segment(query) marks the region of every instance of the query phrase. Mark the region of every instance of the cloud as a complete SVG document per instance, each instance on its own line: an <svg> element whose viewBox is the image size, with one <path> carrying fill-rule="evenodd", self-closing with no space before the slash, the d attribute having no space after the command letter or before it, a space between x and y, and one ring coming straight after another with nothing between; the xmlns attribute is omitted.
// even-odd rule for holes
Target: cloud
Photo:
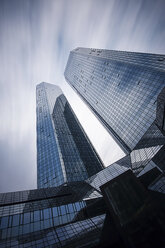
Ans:
<svg viewBox="0 0 165 248"><path fill-rule="evenodd" d="M21 143L16 143L14 148L10 143L10 139L6 140L1 140L0 143L0 152L1 164L0 185L0 192L16 191L20 190L37 188L36 187L36 175L35 158L33 155L34 152L33 145L29 146L29 140L34 138L31 136L30 138L28 137L23 136L23 139Z"/></svg>
<svg viewBox="0 0 165 248"><path fill-rule="evenodd" d="M0 127L0 147L1 173L0 177L1 185L1 191L13 191L15 190L36 187L36 128L35 105L35 86L42 81L57 84L61 87L76 113L88 135L106 165L111 163L122 156L123 152L118 147L100 124L81 100L65 81L63 74L70 50L78 46L137 51L157 53L165 53L164 41L165 39L165 33L164 29L165 17L164 12L165 2L159 0L155 1L151 0L140 1L118 0L86 0L82 1L78 0L51 0L47 1L43 0L6 0L0 2L0 52L1 56L0 65L0 114L1 118Z"/></svg>

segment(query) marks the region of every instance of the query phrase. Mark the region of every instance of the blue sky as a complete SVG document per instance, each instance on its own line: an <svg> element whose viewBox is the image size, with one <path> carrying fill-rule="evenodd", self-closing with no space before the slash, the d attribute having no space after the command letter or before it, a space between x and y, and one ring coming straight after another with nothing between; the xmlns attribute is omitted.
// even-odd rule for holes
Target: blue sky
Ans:
<svg viewBox="0 0 165 248"><path fill-rule="evenodd" d="M65 81L63 74L70 50L80 46L89 47L157 53L165 54L165 1L155 0L113 0L34 0L19 0L1 1L0 2L0 114L1 118L0 127L0 192L13 191L27 189L31 189L36 187L36 141L35 88L37 84L43 81L59 85L64 92L91 140L106 166L124 155L122 152L75 93Z"/></svg>

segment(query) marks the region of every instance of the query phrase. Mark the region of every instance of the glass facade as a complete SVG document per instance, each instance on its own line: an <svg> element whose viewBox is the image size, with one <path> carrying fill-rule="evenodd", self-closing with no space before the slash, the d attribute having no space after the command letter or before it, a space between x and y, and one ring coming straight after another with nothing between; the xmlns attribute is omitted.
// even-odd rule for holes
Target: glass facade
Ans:
<svg viewBox="0 0 165 248"><path fill-rule="evenodd" d="M132 247L145 247L152 248L153 246L164 247L164 223L165 217L164 210L164 199L160 194L163 190L164 177L159 177L159 182L149 185L150 192L156 191L153 196L141 183L140 178L136 178L130 169L130 158L128 154L127 156L94 175L85 181L66 183L57 187L44 188L35 190L30 190L0 194L0 247L16 247L20 248L31 247L38 248L43 247L76 248L84 247L85 248L98 248L120 247L125 248ZM139 239L139 234L143 237Z"/></svg>
<svg viewBox="0 0 165 248"><path fill-rule="evenodd" d="M37 98L37 182L38 188L43 188L61 185L66 182L79 181L84 180L93 175L104 168L103 164L80 124L67 100L58 86L53 85L46 83L42 83L37 86L36 92Z"/></svg>
<svg viewBox="0 0 165 248"><path fill-rule="evenodd" d="M86 103L110 133L123 150L127 153L130 153L136 146L151 125L152 125L156 118L157 98L158 96L165 86L165 55L139 53L120 51L104 50L100 49L78 48L70 52L70 54L64 75L67 81Z"/></svg>
<svg viewBox="0 0 165 248"><path fill-rule="evenodd" d="M55 93L56 94L53 98L53 94L51 91L50 85L45 86L47 85L44 83L37 85L36 92L36 102L37 106L36 110L37 120L37 184L38 188L60 185L65 182L63 169L61 165L61 155L58 150L58 144L55 137L54 129L52 121L51 112L52 107L54 99L60 94L62 94L61 90L57 86ZM57 179L55 181L55 175L57 175Z"/></svg>
<svg viewBox="0 0 165 248"><path fill-rule="evenodd" d="M80 183L72 183L54 188L43 189L24 191L2 194L0 194L0 247L66 247L80 247L79 245L90 247L98 244L101 231L105 217L105 210L102 196L93 188L84 182ZM91 211L91 207L95 209L95 211Z"/></svg>
<svg viewBox="0 0 165 248"><path fill-rule="evenodd" d="M115 178L119 176L130 169L131 169L131 166L130 157L128 154L127 156L119 160L107 167L103 170L99 172L95 175L87 179L86 182L99 191L101 191L100 188L103 185Z"/></svg>
<svg viewBox="0 0 165 248"><path fill-rule="evenodd" d="M116 178L108 182L101 187L101 190L112 218L127 247L132 247L136 248L143 247L147 247L151 248L156 247L164 247L165 242L164 235L165 232L164 225L165 216L164 211L164 207L162 207L163 202L161 202L160 198L156 198L147 190L130 170L122 174Z"/></svg>

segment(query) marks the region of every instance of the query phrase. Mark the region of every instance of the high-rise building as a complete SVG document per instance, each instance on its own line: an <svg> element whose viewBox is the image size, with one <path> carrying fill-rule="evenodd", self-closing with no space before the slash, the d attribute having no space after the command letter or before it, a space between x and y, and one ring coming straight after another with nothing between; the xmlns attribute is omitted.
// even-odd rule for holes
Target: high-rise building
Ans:
<svg viewBox="0 0 165 248"><path fill-rule="evenodd" d="M80 96L120 146L127 154L136 148L137 145L141 140L143 136L153 135L152 124L154 130L159 129L157 124L155 127L156 113L160 117L159 109L158 111L156 111L158 94L164 96L163 89L165 86L165 55L140 53L97 49L81 48L77 48L70 52L70 53L67 65L64 74L67 81ZM153 148L155 145L159 147L153 149L155 154L162 145L162 138L157 136L157 141L153 140ZM163 128L164 122L163 114L161 116L161 124ZM163 113L164 103L163 103L161 108ZM147 132L150 127L150 134Z"/></svg>
<svg viewBox="0 0 165 248"><path fill-rule="evenodd" d="M46 188L60 185L67 182L80 181L84 180L93 175L104 168L103 164L75 115L67 100L59 87L48 83L41 83L36 87L37 115L37 182L38 188Z"/></svg>

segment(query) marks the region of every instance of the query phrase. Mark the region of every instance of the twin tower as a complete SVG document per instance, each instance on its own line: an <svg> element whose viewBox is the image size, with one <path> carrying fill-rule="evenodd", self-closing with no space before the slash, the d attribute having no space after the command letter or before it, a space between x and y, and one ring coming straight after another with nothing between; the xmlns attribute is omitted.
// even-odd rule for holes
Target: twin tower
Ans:
<svg viewBox="0 0 165 248"><path fill-rule="evenodd" d="M38 189L0 194L0 247L31 248L136 248L160 248L165 247L165 178L164 174L165 166L165 56L162 55L80 48L71 51L65 72L65 79L79 95L127 155L126 156L105 168L74 113L66 98L59 87L46 83L39 84L36 89L37 101L37 181Z"/></svg>
<svg viewBox="0 0 165 248"><path fill-rule="evenodd" d="M67 81L83 100L127 155L123 160L123 165L130 168L136 175L145 174L147 171L156 167L162 174L165 168L164 161L164 148L165 140L164 136L165 130L165 117L164 112L165 100L165 57L162 55L92 49L86 48L75 48L70 54L64 75ZM82 181L94 175L105 168L103 164L78 120L66 98L58 86L53 85L46 83L42 83L37 86L36 92L37 98L37 182L38 188L45 188L60 185L67 182Z"/></svg>

